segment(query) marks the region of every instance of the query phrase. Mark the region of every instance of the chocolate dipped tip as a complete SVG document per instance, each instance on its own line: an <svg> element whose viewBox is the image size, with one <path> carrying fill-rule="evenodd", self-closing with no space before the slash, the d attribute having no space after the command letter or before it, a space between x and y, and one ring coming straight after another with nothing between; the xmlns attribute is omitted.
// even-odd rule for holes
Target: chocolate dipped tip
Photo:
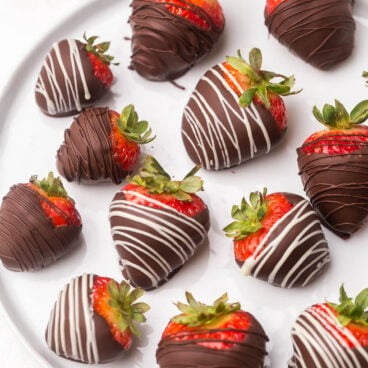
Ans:
<svg viewBox="0 0 368 368"><path fill-rule="evenodd" d="M36 102L39 107L46 115L59 117L72 115L81 111L83 107L89 106L106 94L108 90L98 78L94 75L94 71L86 50L86 44L77 40L71 39L65 39L54 44L47 55L39 73L35 89L35 94Z"/></svg>
<svg viewBox="0 0 368 368"><path fill-rule="evenodd" d="M135 0L131 3L132 13L129 20L132 30L132 47L131 64L130 68L137 71L141 76L149 80L160 81L173 80L183 75L199 60L204 57L210 52L222 33L223 29L216 26L209 15L199 6L192 4L190 6L194 13L198 14L205 19L209 26L209 30L204 29L196 25L184 18L174 14L167 10L166 4L147 0Z"/></svg>
<svg viewBox="0 0 368 368"><path fill-rule="evenodd" d="M351 54L354 47L355 23L352 13L353 0L289 0L280 3L270 15L265 14L265 23L271 34L292 51L304 60L317 68L324 70L331 69L348 58Z"/></svg>

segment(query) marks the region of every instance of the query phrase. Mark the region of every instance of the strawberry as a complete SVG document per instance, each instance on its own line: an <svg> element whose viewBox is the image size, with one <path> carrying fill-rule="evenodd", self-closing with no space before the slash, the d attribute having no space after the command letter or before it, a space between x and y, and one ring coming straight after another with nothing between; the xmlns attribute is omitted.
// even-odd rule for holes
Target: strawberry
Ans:
<svg viewBox="0 0 368 368"><path fill-rule="evenodd" d="M269 153L281 140L285 133L287 126L287 111L281 96L291 95L300 91L291 91L294 81L294 76L288 77L261 69L262 61L262 53L257 47L250 51L249 58L249 63L243 59L239 51L237 57L227 57L227 61L210 68L199 81L185 108L182 120L182 136L185 147L193 162L200 163L208 170L218 170L235 166L261 155Z"/></svg>
<svg viewBox="0 0 368 368"><path fill-rule="evenodd" d="M87 108L76 118L70 128L65 131L65 139L57 154L57 166L60 173L70 181L96 181L109 179L117 185L132 171L140 157L140 145L150 143L155 137L150 136L152 132L147 121L140 121L133 105L127 105L120 114L107 108Z"/></svg>
<svg viewBox="0 0 368 368"><path fill-rule="evenodd" d="M266 188L263 193L255 192L250 194L249 203L243 198L240 206L233 206L231 213L235 221L223 229L227 236L234 239L234 252L236 261L245 275L252 275L279 287L304 286L317 276L329 261L329 254L326 242L316 215L308 201L297 195L289 193L274 193L266 195Z"/></svg>
<svg viewBox="0 0 368 368"><path fill-rule="evenodd" d="M116 359L125 351L129 349L135 336L141 335L138 325L146 321L144 314L151 308L145 303L136 301L145 293L140 289L132 289L124 280L119 284L113 279L92 274L84 274L71 280L60 292L57 300L51 313L46 331L46 342L50 349L58 355L64 358L88 364L106 363Z"/></svg>
<svg viewBox="0 0 368 368"><path fill-rule="evenodd" d="M137 288L132 290L128 283L124 281L119 284L115 281L106 277L96 277L94 281L92 298L94 311L105 319L110 329L113 338L122 346L124 350L128 350L131 346L134 335L140 336L140 331L137 326L137 323L141 323L147 321L143 314L151 308L145 303L133 303L144 294L144 290Z"/></svg>
<svg viewBox="0 0 368 368"><path fill-rule="evenodd" d="M184 18L201 28L208 30L211 28L211 23L209 23L208 18L215 24L217 28L222 29L224 28L225 21L223 12L221 6L217 0L154 0L157 2L166 4L166 7L168 11L176 15Z"/></svg>
<svg viewBox="0 0 368 368"><path fill-rule="evenodd" d="M4 199L0 211L0 258L6 268L15 271L33 271L45 267L75 248L82 228L81 218L75 207L74 200L69 197L60 179L55 177L51 171L47 178L39 181L35 175L31 177L29 183L14 185Z"/></svg>
<svg viewBox="0 0 368 368"><path fill-rule="evenodd" d="M82 110L83 108L92 104L106 94L112 85L113 75L109 65L118 65L118 63L112 63L113 57L106 54L110 46L110 42L103 42L95 44L97 36L87 37L85 33L83 36L85 42L72 39L65 39L55 43L47 55L40 72L36 83L35 94L37 104L44 113L51 116L62 116L71 115Z"/></svg>
<svg viewBox="0 0 368 368"><path fill-rule="evenodd" d="M292 335L294 347L294 353L289 367L299 368L304 367L312 368L319 367L332 367L336 368L355 367L368 367L368 289L365 289L357 295L354 301L347 295L343 286L340 287L340 304L328 303L330 302L313 305L302 313L297 319L292 328Z"/></svg>
<svg viewBox="0 0 368 368"><path fill-rule="evenodd" d="M271 14L276 8L279 5L284 2L289 1L287 0L267 0L266 5L266 14L267 16Z"/></svg>
<svg viewBox="0 0 368 368"><path fill-rule="evenodd" d="M145 289L153 289L166 281L183 266L205 240L209 227L209 213L206 205L196 194L203 186L203 180L195 175L200 167L196 167L180 181L173 181L156 160L148 155L138 175L128 178L129 183L120 190L115 196L110 207L110 221L114 242L119 255L122 268L123 276L135 286L139 286Z"/></svg>
<svg viewBox="0 0 368 368"><path fill-rule="evenodd" d="M218 0L133 0L131 5L132 9L132 14L129 20L132 28L132 52L130 69L134 70L144 78L156 81L172 81L184 75L198 61L208 55L222 34L225 22L223 12Z"/></svg>
<svg viewBox="0 0 368 368"><path fill-rule="evenodd" d="M361 227L365 221L368 214L368 188L367 184L368 176L366 165L368 146L368 127L360 125L368 118L368 100L360 102L349 114L343 105L337 99L334 106L328 104L324 105L322 113L316 106L313 110L315 118L329 129L318 131L306 139L302 146L298 150L298 163L305 190L314 207L326 226L342 238L347 238Z"/></svg>
<svg viewBox="0 0 368 368"><path fill-rule="evenodd" d="M207 366L226 367L245 366L262 367L266 353L266 343L268 339L261 325L251 314L240 309L240 303L227 303L228 297L226 293L216 300L213 305L206 305L196 301L190 292L186 292L186 297L188 304L178 303L176 305L182 313L172 318L163 332L156 354L157 362L161 368L173 367L180 355L180 366L187 367Z"/></svg>

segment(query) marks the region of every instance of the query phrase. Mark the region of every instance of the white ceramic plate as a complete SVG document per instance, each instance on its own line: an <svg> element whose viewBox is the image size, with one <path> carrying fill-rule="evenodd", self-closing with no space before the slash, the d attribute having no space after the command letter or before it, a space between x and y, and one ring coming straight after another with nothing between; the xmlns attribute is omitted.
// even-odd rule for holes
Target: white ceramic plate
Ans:
<svg viewBox="0 0 368 368"><path fill-rule="evenodd" d="M225 55L234 55L239 48L245 56L253 46L261 47L264 55L264 67L286 74L296 74L298 88L304 88L302 94L285 99L289 113L289 128L283 143L268 156L263 156L236 168L219 172L201 172L206 189L202 196L210 208L212 225L207 248L203 249L169 282L157 290L146 293L144 299L153 307L147 314L148 322L143 328L143 337L125 357L105 367L156 367L155 351L163 329L168 321L176 312L173 302L184 299L184 290L190 290L200 301L211 302L226 290L232 301L240 301L243 308L254 314L263 325L270 339L268 349L273 368L284 368L291 354L290 327L296 317L305 307L320 301L337 299L339 285L344 282L348 291L353 294L366 287L367 273L366 269L368 226L355 234L351 240L343 241L325 230L332 254L332 262L327 272L313 284L303 289L282 290L252 278L244 278L234 261L231 241L224 237L221 229L230 221L231 204L238 204L242 196L267 186L270 192L289 191L304 195L297 167L295 150L308 135L319 128L311 113L313 104L320 106L338 97L350 109L359 101L367 98L368 92L361 77L362 70L368 68L368 50L366 46L368 29L368 4L363 0L356 2L355 13L357 22L356 49L350 59L333 71L322 72L313 68L291 54L273 38L269 36L263 21L263 2L251 0L222 0L227 22L225 33L212 54L177 82L187 88L183 91L168 83L147 82L129 69L130 44L122 38L131 34L127 22L130 12L128 0L108 0L101 9L101 2L94 2L74 14L50 32L30 53L28 59L19 66L0 100L2 115L0 142L1 162L0 194L5 195L12 184L26 181L33 173L44 177L50 169L55 171L55 153L63 139L63 131L71 124L72 118L51 118L41 114L34 101L34 84L43 59L53 42L66 37L80 38L83 32L100 35L102 40L112 40L111 52L121 64L114 68L116 79L110 95L99 103L118 110L130 103L134 103L141 117L150 121L158 138L143 150L154 155L168 171L177 177L182 176L193 166L186 154L180 138L181 114L190 94L200 77L208 68L224 59ZM42 367L71 368L81 365L58 357L48 350L44 340L44 331L58 292L72 277L88 272L121 279L108 221L108 207L113 196L120 187L110 184L86 186L66 183L66 188L75 200L83 219L83 244L78 250L42 271L30 273L14 273L0 267L0 298L3 307L24 340L34 352Z"/></svg>

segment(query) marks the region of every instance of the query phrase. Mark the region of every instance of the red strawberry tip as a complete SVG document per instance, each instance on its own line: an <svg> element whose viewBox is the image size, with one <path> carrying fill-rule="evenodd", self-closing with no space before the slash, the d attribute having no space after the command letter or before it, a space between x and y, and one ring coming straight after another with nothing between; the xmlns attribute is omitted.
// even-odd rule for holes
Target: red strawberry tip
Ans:
<svg viewBox="0 0 368 368"><path fill-rule="evenodd" d="M313 114L318 121L331 130L344 130L349 129L355 126L362 123L368 119L368 100L362 101L356 105L350 113L346 109L342 103L335 98L335 106L328 104L323 105L322 113L315 105L313 108Z"/></svg>
<svg viewBox="0 0 368 368"><path fill-rule="evenodd" d="M282 96L286 96L299 93L303 90L292 91L295 82L295 78L293 75L288 77L283 75L261 69L262 63L262 55L261 50L257 48L252 48L249 54L249 63L242 56L240 50L237 51L238 57L227 56L226 58L229 65L242 74L248 76L250 83L250 88L241 95L239 99L239 106L244 107L249 106L256 96L257 96L262 103L269 109L271 105L270 100L270 94L274 94ZM280 78L282 81L271 82L274 78Z"/></svg>
<svg viewBox="0 0 368 368"><path fill-rule="evenodd" d="M368 288L361 291L356 297L354 301L347 294L343 285L341 285L340 290L339 304L327 302L327 304L337 312L337 317L339 321L343 326L347 326L348 324L353 323L367 327L368 327Z"/></svg>
<svg viewBox="0 0 368 368"><path fill-rule="evenodd" d="M41 179L43 180L38 180L38 176L36 175L31 176L29 182L36 187L44 192L47 196L52 197L68 198L73 204L74 202L70 197L69 199L67 192L64 187L60 177L55 178L53 172L49 172L47 178Z"/></svg>
<svg viewBox="0 0 368 368"><path fill-rule="evenodd" d="M135 109L134 105L130 104L125 107L121 112L120 117L116 118L116 122L120 132L124 135L126 139L132 142L139 144L145 144L149 143L154 140L157 136L152 136L152 131L150 127L148 122L144 120L140 121L137 113Z"/></svg>
<svg viewBox="0 0 368 368"><path fill-rule="evenodd" d="M253 233L255 233L263 227L261 221L267 210L267 202L266 197L268 189L264 188L262 193L258 191L250 193L249 200L249 204L243 196L240 206L234 205L232 208L231 214L232 218L236 220L228 225L223 230L226 236L232 238L237 241L241 240Z"/></svg>
<svg viewBox="0 0 368 368"><path fill-rule="evenodd" d="M114 63L112 62L114 58L113 56L106 54L110 46L110 42L103 42L96 44L95 43L95 42L98 37L99 36L94 36L88 37L87 38L86 33L83 33L83 38L86 42L85 50L90 53L94 55L102 62L107 65L119 65L119 63Z"/></svg>
<svg viewBox="0 0 368 368"><path fill-rule="evenodd" d="M213 305L206 305L197 301L190 292L185 293L188 304L185 304L180 302L174 303L182 313L182 314L176 316L171 319L173 322L191 327L196 327L208 325L226 315L241 309L240 303L228 303L228 295L225 293L213 302Z"/></svg>
<svg viewBox="0 0 368 368"><path fill-rule="evenodd" d="M166 172L155 158L151 156L147 156L143 164L143 167L139 170L139 174L132 177L128 177L127 179L129 183L135 184L148 189L149 194L169 194L180 201L189 202L193 201L192 195L203 189L203 181L200 177L195 175L200 168L200 165L196 165L181 181L175 181L171 180L171 176Z"/></svg>

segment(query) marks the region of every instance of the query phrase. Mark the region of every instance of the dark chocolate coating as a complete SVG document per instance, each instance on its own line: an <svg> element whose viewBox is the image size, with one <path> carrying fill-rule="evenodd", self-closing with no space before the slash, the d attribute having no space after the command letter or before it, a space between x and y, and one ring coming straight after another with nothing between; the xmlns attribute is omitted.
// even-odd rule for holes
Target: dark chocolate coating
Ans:
<svg viewBox="0 0 368 368"><path fill-rule="evenodd" d="M132 9L132 14L129 21L132 29L132 45L131 68L135 70L144 78L157 81L173 80L183 75L199 60L210 52L217 41L223 29L219 29L214 23L209 15L200 7L190 3L190 8L194 10L194 13L200 15L210 26L210 30L205 30L182 17L171 13L166 8L166 4L148 0L133 0L131 5Z"/></svg>
<svg viewBox="0 0 368 368"><path fill-rule="evenodd" d="M155 208L136 204L126 201L124 192L118 192L114 197L110 209L110 221L114 243L119 256L124 278L128 279L133 286L138 286L147 290L160 286L175 274L190 258L204 241L210 226L209 213L207 208L192 218L170 208Z"/></svg>
<svg viewBox="0 0 368 368"><path fill-rule="evenodd" d="M306 155L301 148L297 149L299 170L305 191L321 220L329 229L342 238L348 238L364 224L367 218L368 212L368 147L357 150L349 154L336 155L314 154Z"/></svg>
<svg viewBox="0 0 368 368"><path fill-rule="evenodd" d="M344 328L333 313L329 309L326 305L317 305L309 308L300 315L299 315L292 328L291 332L294 350L292 357L289 362L288 368L347 368L351 367L362 368L368 368L368 347L361 345L348 329ZM340 344L339 339L345 341ZM337 338L338 334L337 329L341 335ZM349 344L354 347L348 347ZM334 334L330 333L334 330Z"/></svg>
<svg viewBox="0 0 368 368"><path fill-rule="evenodd" d="M54 353L64 358L75 361L92 364L101 363L106 363L115 359L121 355L123 351L123 347L115 341L111 333L108 325L104 318L94 311L92 301L93 285L94 279L98 276L90 274L85 274L72 280L64 288L60 293L51 313L45 334L46 343Z"/></svg>
<svg viewBox="0 0 368 368"><path fill-rule="evenodd" d="M240 342L233 342L234 346L223 350L214 349L197 344L200 342L212 341L210 339L192 340L175 340L176 334L167 336L160 341L156 354L156 359L160 368L256 368L262 368L264 365L264 359L267 354L266 349L266 344L268 338L259 322L251 314L247 313L251 317L251 322L248 330L244 331L235 329L231 329L236 332L243 332L247 335L244 340ZM215 329L210 332L220 332L223 330ZM185 332L181 332L179 336L184 336ZM194 331L187 332L189 334ZM226 340L220 340L226 342Z"/></svg>
<svg viewBox="0 0 368 368"><path fill-rule="evenodd" d="M40 269L52 263L75 248L78 242L76 241L80 234L82 226L71 225L55 227L50 219L44 212L40 203L41 199L46 202L68 221L67 215L33 189L24 184L18 184L11 187L9 193L4 197L0 210L0 258L6 268L13 271L32 271Z"/></svg>
<svg viewBox="0 0 368 368"><path fill-rule="evenodd" d="M197 85L185 108L182 120L182 137L186 151L194 163L200 163L208 170L218 170L238 165L252 158L268 153L281 139L285 131L280 132L272 115L264 106L254 102L247 108L239 107L239 97L230 87L223 75L229 72L220 63L206 72Z"/></svg>
<svg viewBox="0 0 368 368"><path fill-rule="evenodd" d="M59 149L57 153L57 166L59 173L69 181L103 181L109 179L116 184L121 183L128 173L114 160L113 156L111 138L111 127L109 110L106 106L105 108L87 108L75 118L70 128L65 131L64 138L64 142Z"/></svg>
<svg viewBox="0 0 368 368"><path fill-rule="evenodd" d="M35 90L35 95L36 101L40 109L46 114L52 116L64 116L71 115L82 110L82 108L91 105L105 94L108 90L99 79L95 77L93 67L85 49L86 44L77 40L69 39L65 39L54 44L52 48L47 55L38 77Z"/></svg>
<svg viewBox="0 0 368 368"><path fill-rule="evenodd" d="M266 17L265 22L271 34L275 36L281 43L287 46L295 53L304 60L314 66L320 69L330 69L346 59L350 56L354 48L355 22L352 15L353 2L350 0L289 0L279 4L271 14Z"/></svg>
<svg viewBox="0 0 368 368"><path fill-rule="evenodd" d="M318 217L309 202L302 197L298 195L290 193L283 193L287 199L293 206L270 230L265 239L264 246L255 260L252 259L252 265L250 271L250 275L270 283L275 286L287 288L296 287L304 287L318 277L325 269L330 260L329 250Z"/></svg>

